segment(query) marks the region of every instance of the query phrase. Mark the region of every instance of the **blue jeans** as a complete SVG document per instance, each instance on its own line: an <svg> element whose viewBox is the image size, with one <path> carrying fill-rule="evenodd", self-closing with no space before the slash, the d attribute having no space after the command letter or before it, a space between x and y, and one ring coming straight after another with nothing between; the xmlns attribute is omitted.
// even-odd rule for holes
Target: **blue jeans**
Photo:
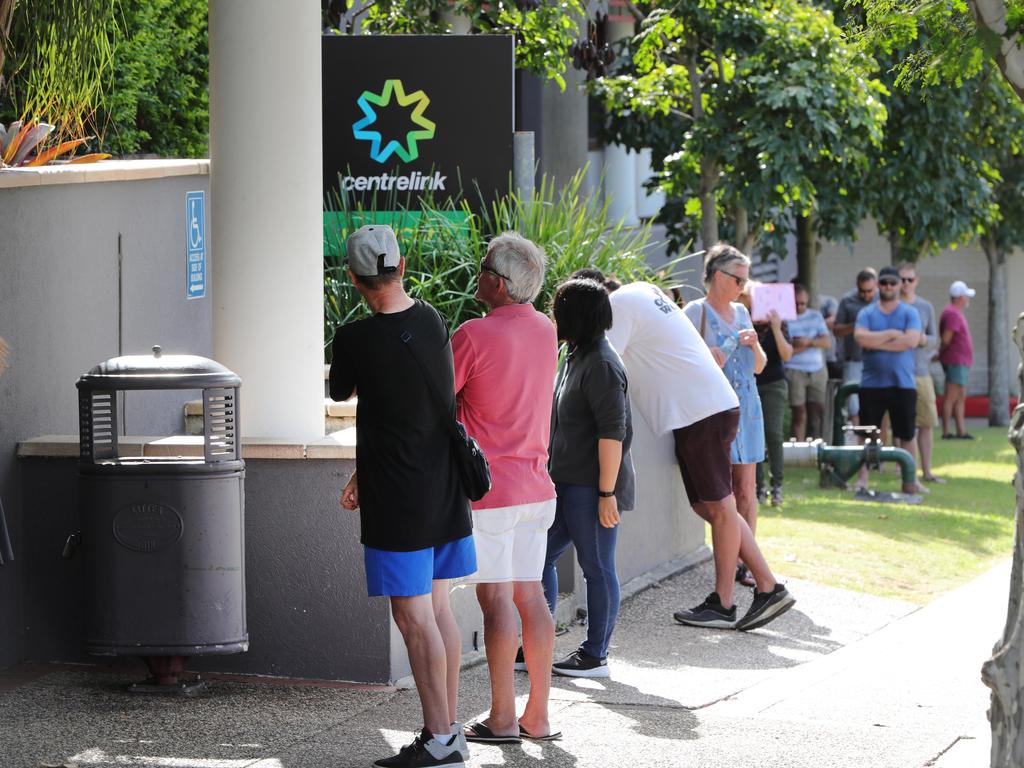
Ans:
<svg viewBox="0 0 1024 768"><path fill-rule="evenodd" d="M599 524L597 487L556 483L557 502L554 521L548 532L547 550L542 579L545 596L552 612L556 609L558 593L558 581L555 563L571 544L575 545L577 556L587 584L587 603L588 615L587 638L581 647L586 653L599 658L606 658L610 640L618 615L620 600L619 584L615 563L615 555L618 527L606 528Z"/></svg>

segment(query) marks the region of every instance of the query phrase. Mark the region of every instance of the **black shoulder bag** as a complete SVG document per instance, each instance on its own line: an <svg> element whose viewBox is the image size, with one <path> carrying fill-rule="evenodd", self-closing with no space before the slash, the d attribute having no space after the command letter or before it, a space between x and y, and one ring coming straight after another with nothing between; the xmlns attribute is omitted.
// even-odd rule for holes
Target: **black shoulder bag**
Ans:
<svg viewBox="0 0 1024 768"><path fill-rule="evenodd" d="M491 475L488 461L475 439L469 436L463 424L456 419L453 411L446 422L449 433L452 459L456 466L464 494L472 501L478 501L489 492L491 485ZM418 365L434 398L440 406L442 411L447 410L446 403L411 342L413 337L411 332L407 330L401 333L400 337Z"/></svg>

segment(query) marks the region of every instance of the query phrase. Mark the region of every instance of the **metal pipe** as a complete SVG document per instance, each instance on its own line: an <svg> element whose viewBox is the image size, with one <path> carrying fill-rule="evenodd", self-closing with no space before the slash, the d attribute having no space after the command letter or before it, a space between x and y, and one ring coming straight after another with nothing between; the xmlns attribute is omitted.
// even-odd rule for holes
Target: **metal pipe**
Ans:
<svg viewBox="0 0 1024 768"><path fill-rule="evenodd" d="M830 446L819 440L805 442L783 442L784 466L819 468L822 473L823 484L835 484L843 487L866 463L869 468L878 468L883 462L894 462L900 465L903 493L914 493L917 488L915 460L909 452L901 448L884 447L873 441L857 446Z"/></svg>

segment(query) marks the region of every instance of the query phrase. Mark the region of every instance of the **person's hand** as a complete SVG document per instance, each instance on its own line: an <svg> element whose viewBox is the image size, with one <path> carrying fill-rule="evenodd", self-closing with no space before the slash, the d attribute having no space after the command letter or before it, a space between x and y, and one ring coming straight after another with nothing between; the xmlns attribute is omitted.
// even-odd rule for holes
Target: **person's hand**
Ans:
<svg viewBox="0 0 1024 768"><path fill-rule="evenodd" d="M758 342L756 330L752 329L744 329L738 332L738 342L740 346L752 347Z"/></svg>
<svg viewBox="0 0 1024 768"><path fill-rule="evenodd" d="M722 350L718 347L711 347L710 350L715 360L719 367L724 368L727 358Z"/></svg>
<svg viewBox="0 0 1024 768"><path fill-rule="evenodd" d="M358 496L358 484L356 472L353 474L343 489L340 499L340 503L342 507L348 510L353 510L357 509L359 505Z"/></svg>
<svg viewBox="0 0 1024 768"><path fill-rule="evenodd" d="M811 339L808 337L798 337L792 339L791 343L794 353L805 350L810 346Z"/></svg>
<svg viewBox="0 0 1024 768"><path fill-rule="evenodd" d="M599 523L606 528L614 528L620 521L620 516L617 507L617 499L613 496L610 497L599 497L598 508Z"/></svg>
<svg viewBox="0 0 1024 768"><path fill-rule="evenodd" d="M835 323L835 316L833 315L825 318L825 322L827 327L830 332L833 331Z"/></svg>
<svg viewBox="0 0 1024 768"><path fill-rule="evenodd" d="M777 331L781 329L782 320L777 310L773 309L769 312L769 321L773 330Z"/></svg>

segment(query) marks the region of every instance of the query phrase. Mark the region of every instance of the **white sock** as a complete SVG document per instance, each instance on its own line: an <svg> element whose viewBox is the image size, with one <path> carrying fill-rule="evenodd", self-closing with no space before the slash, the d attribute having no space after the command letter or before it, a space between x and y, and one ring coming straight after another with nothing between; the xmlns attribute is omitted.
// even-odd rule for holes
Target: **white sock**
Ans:
<svg viewBox="0 0 1024 768"><path fill-rule="evenodd" d="M434 733L433 738L443 745L446 746L450 746L454 740L455 736L451 733L442 734L438 733Z"/></svg>

